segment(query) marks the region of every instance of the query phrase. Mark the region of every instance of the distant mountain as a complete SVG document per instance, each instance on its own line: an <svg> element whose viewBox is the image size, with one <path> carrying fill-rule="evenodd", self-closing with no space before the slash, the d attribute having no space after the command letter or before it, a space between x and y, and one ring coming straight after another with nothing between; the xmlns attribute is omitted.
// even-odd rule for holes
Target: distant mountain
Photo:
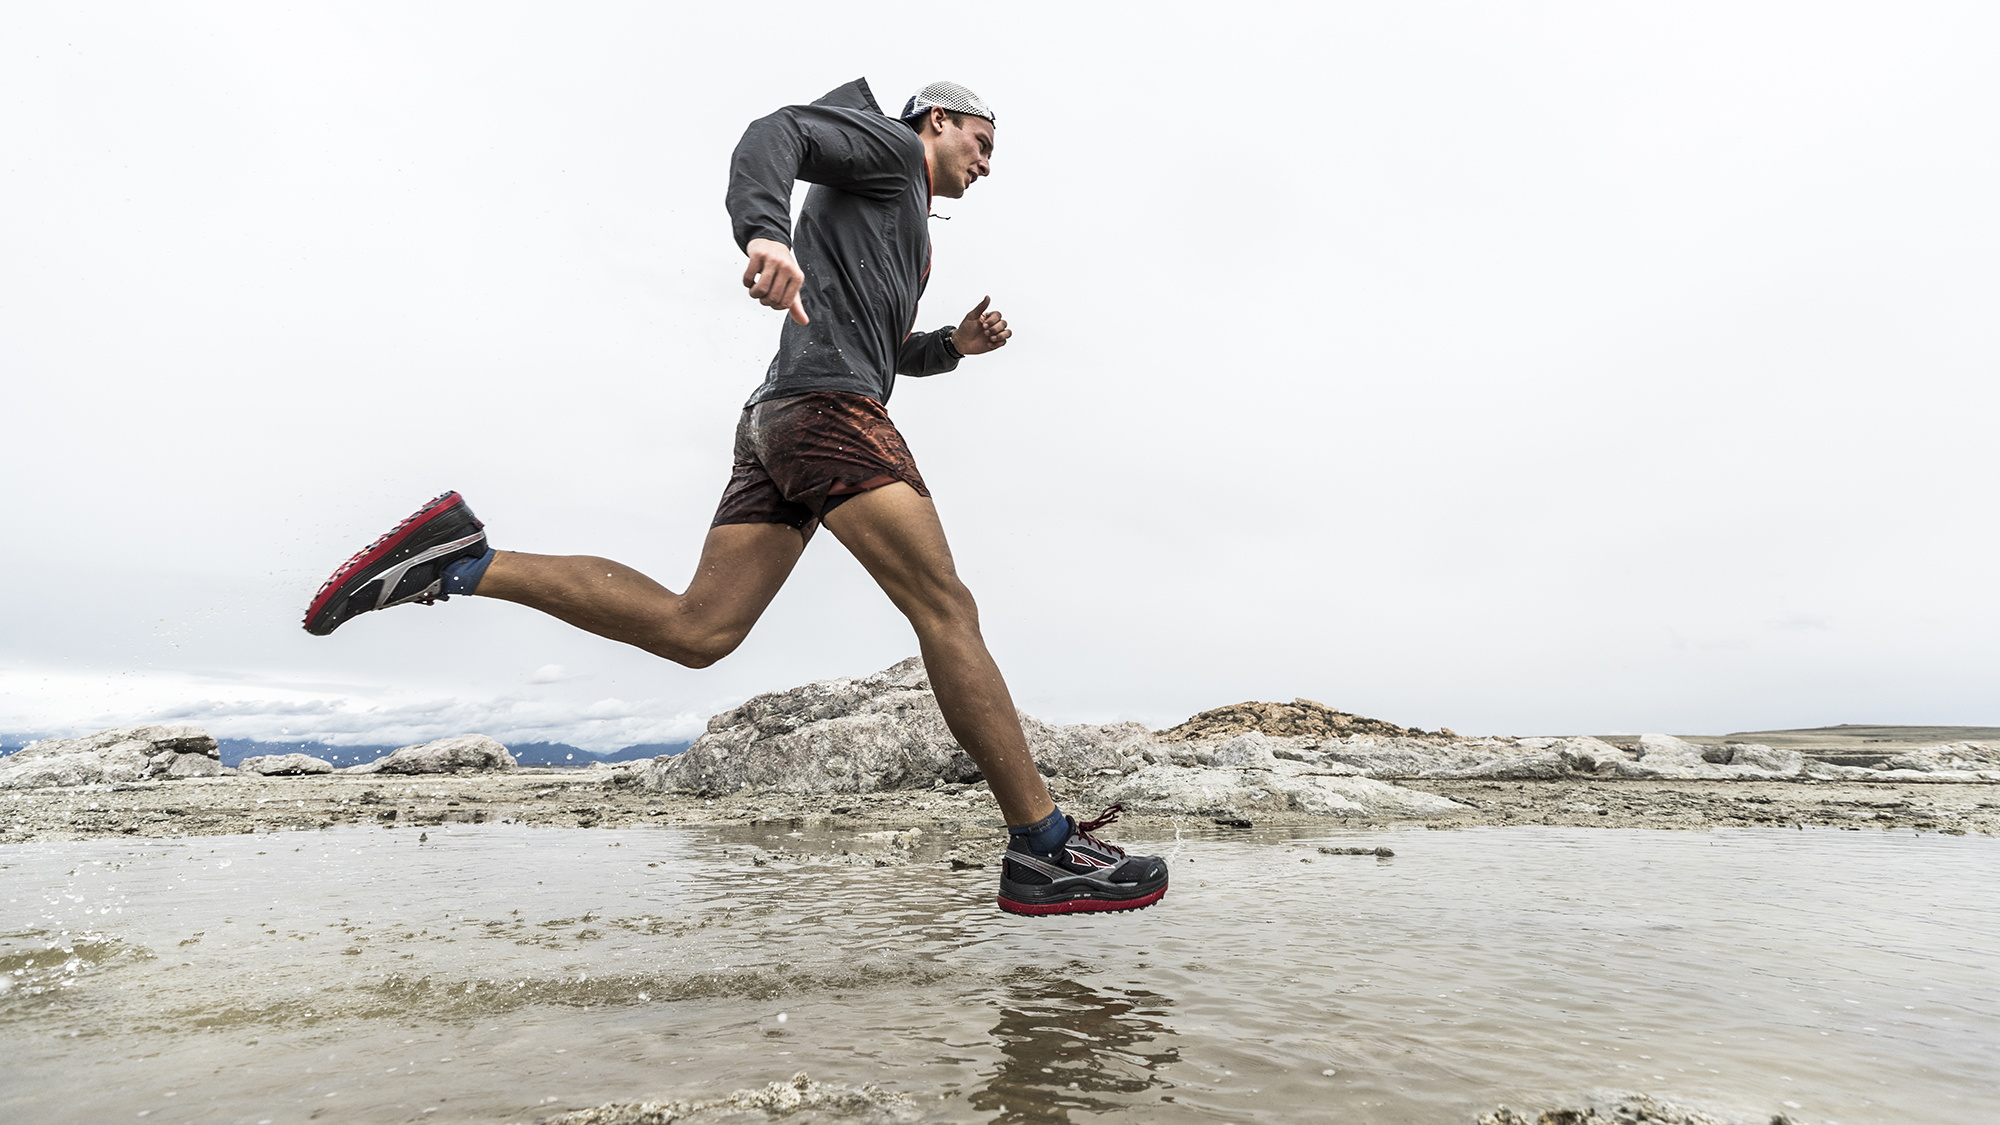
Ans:
<svg viewBox="0 0 2000 1125"><path fill-rule="evenodd" d="M587 766L600 759L594 754L569 744L550 742L532 742L507 745L508 751L520 766L553 767L574 767Z"/></svg>
<svg viewBox="0 0 2000 1125"><path fill-rule="evenodd" d="M672 743L657 743L637 744L603 755L602 760L608 762L615 762L647 760L663 755L678 755L690 747L690 740Z"/></svg>
<svg viewBox="0 0 2000 1125"><path fill-rule="evenodd" d="M299 753L324 760L336 766L344 767L367 763L390 753L399 747L392 745L332 745L316 741L272 742L241 739L218 739L223 765L237 767L247 757Z"/></svg>
<svg viewBox="0 0 2000 1125"><path fill-rule="evenodd" d="M364 764L393 752L397 745L333 745L318 741L274 742L243 739L219 739L218 743L223 765L237 767L246 757L300 753L343 767ZM647 760L663 754L677 754L687 749L691 742L637 744L604 754L592 753L568 744L548 742L519 743L507 747L519 765L541 767L587 767L598 762L621 762ZM0 732L0 757L4 757L41 738L53 736L30 733Z"/></svg>

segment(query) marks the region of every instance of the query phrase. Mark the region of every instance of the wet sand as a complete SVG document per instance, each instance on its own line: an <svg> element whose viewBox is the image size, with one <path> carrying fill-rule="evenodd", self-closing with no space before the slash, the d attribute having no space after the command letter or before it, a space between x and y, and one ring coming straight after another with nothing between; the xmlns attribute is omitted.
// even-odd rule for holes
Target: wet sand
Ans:
<svg viewBox="0 0 2000 1125"><path fill-rule="evenodd" d="M823 796L740 794L714 799L653 792L617 780L623 771L527 769L500 775L231 777L0 794L0 842L207 836L366 824L421 829L442 824L506 823L569 828L790 823L829 831L921 828L932 834L993 839L1002 823L983 784L922 791ZM1521 825L1677 829L1819 826L1994 834L2000 831L2000 784L1593 779L1552 781L1415 780L1396 783L1469 805L1463 813L1415 819L1327 819L1280 811L1257 818L1256 825L1312 824L1356 828L1408 824L1445 828ZM1125 816L1125 823L1146 827L1216 828L1206 816ZM1094 814L1077 793L1055 792L1073 813Z"/></svg>

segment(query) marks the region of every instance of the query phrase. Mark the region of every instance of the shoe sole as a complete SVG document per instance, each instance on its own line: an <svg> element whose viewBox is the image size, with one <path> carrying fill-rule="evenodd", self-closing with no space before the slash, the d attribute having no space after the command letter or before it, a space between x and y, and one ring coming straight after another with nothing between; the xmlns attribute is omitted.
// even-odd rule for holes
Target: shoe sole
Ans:
<svg viewBox="0 0 2000 1125"><path fill-rule="evenodd" d="M1091 898L1076 898L1044 903L1023 902L1010 899L1003 893L997 898L998 907L1005 912L1026 915L1042 915L1087 912L1098 912L1143 909L1159 901L1167 893L1168 885L1163 883L1157 890L1136 897L1123 899Z"/></svg>
<svg viewBox="0 0 2000 1125"><path fill-rule="evenodd" d="M356 572L369 570L400 548L406 541L436 518L452 508L465 506L462 496L455 491L450 491L434 499L339 567L323 584L307 610L303 628L315 635L328 635L344 621L323 629L314 628L342 595L352 593L344 588ZM483 523L473 516L474 528L483 528Z"/></svg>

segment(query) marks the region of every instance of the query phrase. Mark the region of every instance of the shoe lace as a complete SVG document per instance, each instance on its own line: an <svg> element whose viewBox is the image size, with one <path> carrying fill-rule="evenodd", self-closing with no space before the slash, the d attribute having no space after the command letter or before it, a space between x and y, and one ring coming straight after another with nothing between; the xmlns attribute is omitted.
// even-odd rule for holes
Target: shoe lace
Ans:
<svg viewBox="0 0 2000 1125"><path fill-rule="evenodd" d="M1122 803L1115 803L1105 809L1095 818L1085 821L1075 822L1074 829L1077 835L1092 844L1121 856L1127 854L1123 848L1096 838L1092 833L1116 822L1123 809Z"/></svg>

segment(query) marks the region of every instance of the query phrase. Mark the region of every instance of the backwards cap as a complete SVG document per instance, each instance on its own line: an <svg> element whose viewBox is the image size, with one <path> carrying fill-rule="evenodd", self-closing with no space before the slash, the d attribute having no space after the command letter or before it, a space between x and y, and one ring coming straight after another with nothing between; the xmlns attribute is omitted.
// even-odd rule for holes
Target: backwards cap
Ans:
<svg viewBox="0 0 2000 1125"><path fill-rule="evenodd" d="M933 107L942 108L950 112L974 115L996 123L993 112L984 100L968 88L952 82L940 81L925 86L909 99L900 116L906 121L926 113Z"/></svg>

